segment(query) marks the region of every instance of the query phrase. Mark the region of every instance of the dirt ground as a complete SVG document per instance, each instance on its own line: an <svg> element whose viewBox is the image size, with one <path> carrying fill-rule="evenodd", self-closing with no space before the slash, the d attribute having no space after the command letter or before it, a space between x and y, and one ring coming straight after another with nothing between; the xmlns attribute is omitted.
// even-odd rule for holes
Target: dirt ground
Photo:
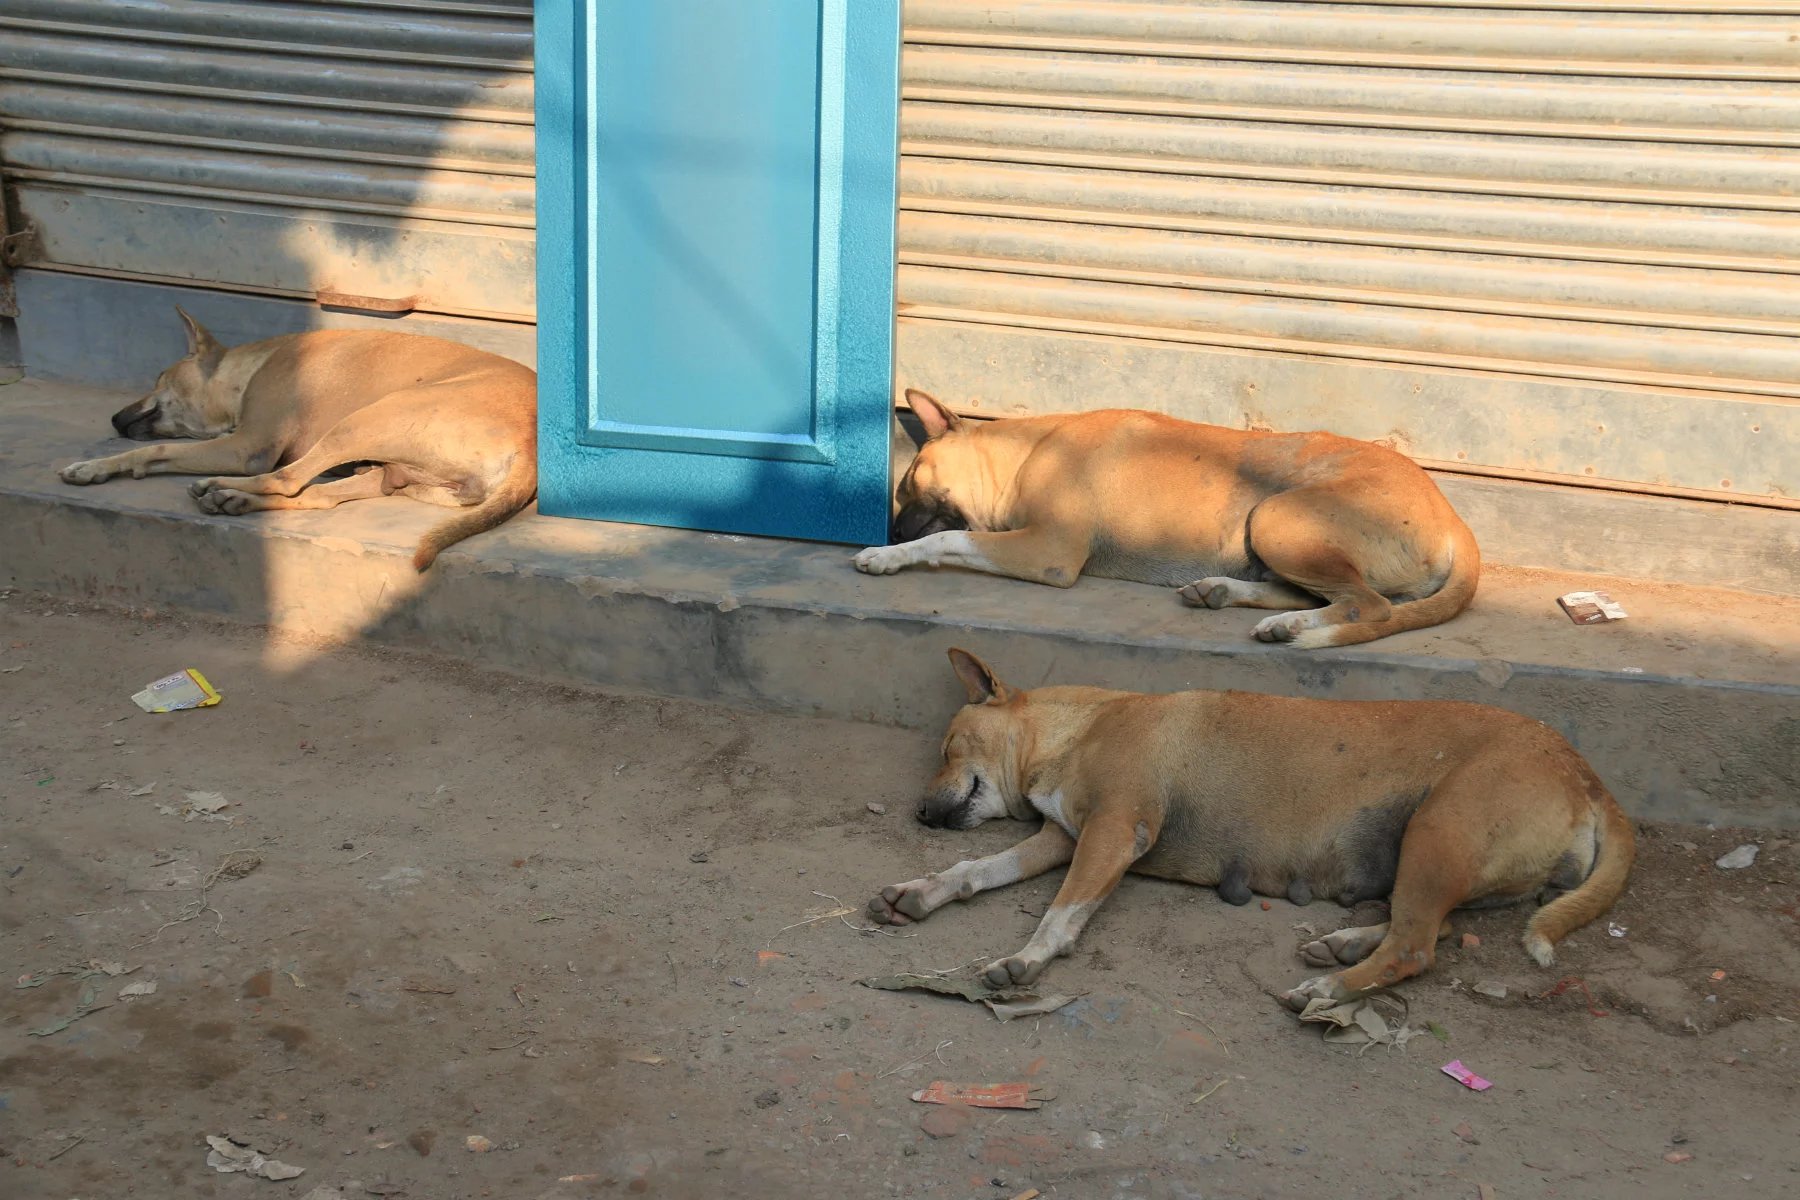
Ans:
<svg viewBox="0 0 1800 1200"><path fill-rule="evenodd" d="M0 987L0 1194L15 1200L140 1197L568 1198L639 1193L675 1197L1181 1197L1771 1197L1800 1195L1800 846L1781 834L1646 826L1632 887L1607 921L1577 933L1554 970L1535 969L1517 945L1524 914L1500 910L1459 920L1481 944L1448 943L1433 973L1403 988L1415 1023L1439 1027L1400 1050L1327 1046L1268 995L1309 973L1294 954L1302 921L1323 932L1348 922L1332 904L1228 907L1211 890L1129 879L1044 983L1082 998L1056 1014L1006 1023L963 1001L858 987L857 978L902 969L944 970L1018 949L1055 886L1054 876L976 898L903 932L869 933L831 913L893 883L1020 839L1022 826L931 832L910 815L937 755L934 735L564 689L392 653L325 648L159 614L119 614L16 593L0 602L0 946L15 986ZM1039 1111L942 1110L909 1099L935 1078L968 1084L1029 1080L1055 1094ZM149 717L128 699L145 682L192 665L225 694L216 709ZM211 1170L204 1137L229 1134L306 1173L286 1183ZM1762 843L1753 867L1720 871L1714 859L1746 840ZM1455 1058L1494 1082L1477 1094L1439 1071ZM223 796L217 814L195 811L189 792Z"/></svg>

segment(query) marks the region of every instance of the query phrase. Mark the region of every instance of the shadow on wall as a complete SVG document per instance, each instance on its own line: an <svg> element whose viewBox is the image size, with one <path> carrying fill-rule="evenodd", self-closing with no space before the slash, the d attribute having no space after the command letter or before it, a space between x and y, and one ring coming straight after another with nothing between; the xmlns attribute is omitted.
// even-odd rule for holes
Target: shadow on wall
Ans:
<svg viewBox="0 0 1800 1200"><path fill-rule="evenodd" d="M378 326L446 336L532 363L535 286L532 30L530 0L495 0L472 11L394 5L329 8L291 1L154 6L120 0L73 6L65 0L11 0L0 13L0 157L10 226L24 235L26 267L18 273L21 341L30 374L141 388L182 349L172 305L179 302L229 344L305 329Z"/></svg>
<svg viewBox="0 0 1800 1200"><path fill-rule="evenodd" d="M21 357L28 375L142 391L186 349L178 303L227 345L317 329L378 328L450 338L535 366L534 101L531 0L492 0L481 6L322 6L292 1L157 5L126 1L12 0L0 8L0 161L8 227L23 234L26 265L16 273ZM240 562L212 564L214 584L197 561L190 586L194 607L268 624L330 582L306 578L302 560L282 555L279 539L227 539ZM152 486L125 479L103 485L102 505L130 504L130 489ZM126 450L101 420L94 423L92 453ZM367 501L395 512L414 502ZM240 559L253 546L264 558L253 566ZM317 518L329 530L333 513L286 515Z"/></svg>
<svg viewBox="0 0 1800 1200"><path fill-rule="evenodd" d="M129 30L180 33L181 7L132 6L131 17L75 35L48 27L49 0L20 0L0 21L0 116L35 121L38 133L0 133L15 216L40 230L40 266L20 273L31 373L143 391L185 348L178 303L228 345L309 329L372 327L433 333L534 363L534 326L420 312L392 319L266 295L269 290L437 296L440 308L505 316L533 311L531 5L518 0L519 18L357 8L312 23L321 10L305 4L219 5L218 19L176 52L150 62ZM206 539L193 560L186 605L257 624L307 626L334 637L401 640L467 601L445 585L446 571L468 571L462 549L422 576L397 563L353 581L318 578L318 560L291 537ZM754 298L721 279L707 247L654 187L626 188L633 219L684 293L705 298L712 326L740 344L714 351L721 371L748 360L763 393L812 369ZM329 512L294 512L219 519L269 524L310 538L406 545L444 513L403 499L360 501ZM701 529L730 524L733 512L772 502L781 487L774 464L737 457L730 495L670 507L665 496L643 497ZM648 178L665 171L724 179L739 167L719 144L662 140L635 148ZM812 413L803 389L788 413L764 412L773 433L806 429ZM325 48L288 60L233 45L237 37ZM152 483L110 481L92 499L112 507ZM96 421L87 457L126 448ZM271 639L270 653L295 670L313 655ZM173 283L184 275L263 291L239 293ZM595 623L568 636L606 641L617 635ZM369 588L373 595L320 597L343 587ZM22 76L62 76L48 91ZM277 202L311 196L304 212ZM112 536L104 553L130 553Z"/></svg>

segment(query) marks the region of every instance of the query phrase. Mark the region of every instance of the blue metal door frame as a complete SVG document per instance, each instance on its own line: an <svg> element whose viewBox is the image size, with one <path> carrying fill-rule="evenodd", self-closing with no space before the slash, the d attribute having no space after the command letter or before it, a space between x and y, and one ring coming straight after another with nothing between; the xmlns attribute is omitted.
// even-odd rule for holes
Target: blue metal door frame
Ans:
<svg viewBox="0 0 1800 1200"><path fill-rule="evenodd" d="M536 3L540 480L539 507L546 514L864 544L885 542L888 518L894 297L894 232L900 19L896 0L540 0Z"/></svg>

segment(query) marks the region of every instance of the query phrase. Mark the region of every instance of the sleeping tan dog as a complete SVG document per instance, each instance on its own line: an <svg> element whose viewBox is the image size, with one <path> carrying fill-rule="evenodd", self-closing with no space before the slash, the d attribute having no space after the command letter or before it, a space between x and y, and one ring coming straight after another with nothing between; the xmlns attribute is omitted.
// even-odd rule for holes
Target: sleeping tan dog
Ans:
<svg viewBox="0 0 1800 1200"><path fill-rule="evenodd" d="M1069 871L1035 934L1019 953L990 964L984 975L995 986L1030 983L1054 957L1068 953L1087 922L1128 871L1208 886L1236 905L1259 893L1306 903L1319 894L1346 906L1391 895L1391 923L1338 931L1301 948L1308 964L1344 968L1301 983L1280 998L1297 1011L1313 998L1341 999L1427 970L1454 908L1501 905L1534 896L1546 901L1528 921L1523 947L1538 965L1552 965L1556 942L1606 911L1622 891L1636 851L1632 825L1585 760L1561 736L1540 722L1496 708L1456 702L1330 701L1204 690L1152 696L1087 687L1008 688L975 656L954 648L949 655L970 699L951 721L939 770L917 814L928 825L965 829L998 817L1044 820L1039 831L1011 850L883 889L867 906L874 920L897 925L920 920L943 905L1069 864Z"/></svg>
<svg viewBox="0 0 1800 1200"><path fill-rule="evenodd" d="M202 439L158 444L71 464L58 473L67 484L94 484L126 473L135 478L164 473L209 475L190 489L203 511L232 514L286 508L328 509L346 501L396 494L463 511L423 535L413 561L421 572L449 545L500 524L531 502L537 490L536 374L528 368L488 352L441 339L382 331L312 331L226 348L189 315L177 308L188 334L188 355L160 374L153 391L112 416L113 427L123 437ZM329 470L374 463L345 478L319 480Z"/></svg>
<svg viewBox="0 0 1800 1200"><path fill-rule="evenodd" d="M956 566L1068 588L1085 573L1177 588L1186 604L1284 610L1255 626L1256 638L1308 648L1349 645L1447 621L1469 605L1478 584L1481 557L1472 534L1421 467L1388 448L1325 433L1251 433L1128 409L965 423L931 396L909 389L907 399L928 437L896 491L895 545L865 549L854 558L859 571L886 575L920 563Z"/></svg>

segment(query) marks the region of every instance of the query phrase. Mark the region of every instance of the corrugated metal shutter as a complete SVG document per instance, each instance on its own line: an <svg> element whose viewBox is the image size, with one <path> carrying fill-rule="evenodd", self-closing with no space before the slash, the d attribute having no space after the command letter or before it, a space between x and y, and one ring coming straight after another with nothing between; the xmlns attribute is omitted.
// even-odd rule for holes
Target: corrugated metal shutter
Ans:
<svg viewBox="0 0 1800 1200"><path fill-rule="evenodd" d="M34 228L33 265L138 278L189 281L373 307L525 320L534 319L532 28L530 0L5 0L0 5L0 157L20 228Z"/></svg>
<svg viewBox="0 0 1800 1200"><path fill-rule="evenodd" d="M1419 458L1477 472L1794 503L1800 495L1800 110L1800 4L1787 0L1441 0L1435 3L1108 2L1104 0L910 0L906 10L901 202L901 377L990 413L1142 405L1217 423L1323 427L1394 441Z"/></svg>

